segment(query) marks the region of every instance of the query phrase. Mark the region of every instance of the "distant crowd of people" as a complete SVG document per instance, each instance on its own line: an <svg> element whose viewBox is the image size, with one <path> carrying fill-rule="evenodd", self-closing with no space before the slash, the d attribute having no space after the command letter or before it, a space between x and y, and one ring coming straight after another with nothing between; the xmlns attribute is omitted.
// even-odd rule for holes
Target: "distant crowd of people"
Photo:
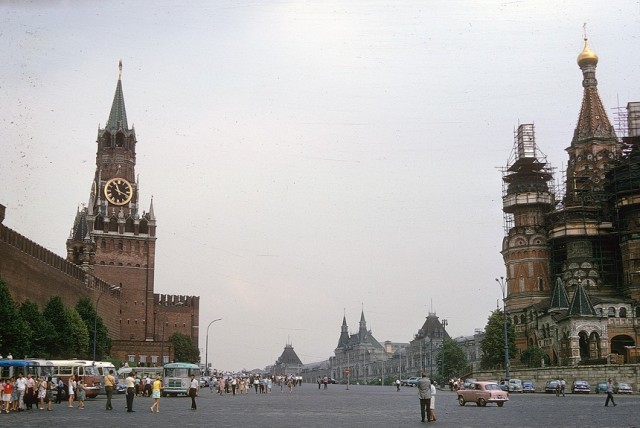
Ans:
<svg viewBox="0 0 640 428"><path fill-rule="evenodd" d="M291 393L296 386L302 384L302 377L293 375L268 375L264 376L260 374L218 375L214 374L213 376L206 378L209 387L211 392L215 392L219 395L232 394L230 395L243 394L248 394L252 388L256 394L268 394L273 392L274 387L279 388L281 393L287 391Z"/></svg>

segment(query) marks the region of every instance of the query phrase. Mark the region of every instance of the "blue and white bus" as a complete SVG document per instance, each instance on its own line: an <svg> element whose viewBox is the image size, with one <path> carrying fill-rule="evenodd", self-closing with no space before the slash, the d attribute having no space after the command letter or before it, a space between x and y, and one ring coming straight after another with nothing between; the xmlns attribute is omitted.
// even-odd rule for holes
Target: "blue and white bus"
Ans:
<svg viewBox="0 0 640 428"><path fill-rule="evenodd" d="M195 378L199 380L201 371L199 366L195 364L189 363L176 362L163 365L163 387L162 396L172 395L175 396L182 394L187 395L189 388L192 374L197 377Z"/></svg>

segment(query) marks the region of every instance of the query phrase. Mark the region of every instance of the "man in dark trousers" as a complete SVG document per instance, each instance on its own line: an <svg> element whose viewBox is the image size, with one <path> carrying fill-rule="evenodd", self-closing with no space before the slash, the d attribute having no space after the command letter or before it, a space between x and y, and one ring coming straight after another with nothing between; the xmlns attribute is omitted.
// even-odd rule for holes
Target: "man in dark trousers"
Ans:
<svg viewBox="0 0 640 428"><path fill-rule="evenodd" d="M127 412L135 412L132 408L134 396L135 396L135 381L134 372L132 371L125 380L126 386L127 387L126 394L127 408Z"/></svg>
<svg viewBox="0 0 640 428"><path fill-rule="evenodd" d="M612 380L611 378L608 379L607 388L607 397L605 403L605 407L608 406L610 400L614 407L616 406L613 395L614 390Z"/></svg>
<svg viewBox="0 0 640 428"><path fill-rule="evenodd" d="M64 392L64 382L59 378L57 382L57 389L56 404L58 404L62 403L63 396Z"/></svg>
<svg viewBox="0 0 640 428"><path fill-rule="evenodd" d="M428 416L428 420L431 421L430 407L431 391L431 381L427 378L425 373L422 373L421 378L417 383L420 402L421 417L421 421L425 423L425 416Z"/></svg>

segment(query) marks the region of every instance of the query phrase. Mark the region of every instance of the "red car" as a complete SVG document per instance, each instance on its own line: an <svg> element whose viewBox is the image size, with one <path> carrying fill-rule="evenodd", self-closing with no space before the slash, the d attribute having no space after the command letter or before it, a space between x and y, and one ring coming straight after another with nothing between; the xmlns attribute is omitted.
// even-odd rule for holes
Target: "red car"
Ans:
<svg viewBox="0 0 640 428"><path fill-rule="evenodd" d="M473 402L482 407L486 406L487 403L496 403L498 407L502 407L505 402L509 400L508 396L508 392L502 390L498 384L494 382L479 381L471 383L466 389L461 389L457 391L459 405L463 406L468 402Z"/></svg>

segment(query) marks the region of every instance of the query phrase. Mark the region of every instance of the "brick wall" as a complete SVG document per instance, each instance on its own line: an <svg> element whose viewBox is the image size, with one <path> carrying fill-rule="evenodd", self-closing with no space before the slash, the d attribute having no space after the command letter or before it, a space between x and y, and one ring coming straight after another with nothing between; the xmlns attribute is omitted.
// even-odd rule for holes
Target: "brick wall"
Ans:
<svg viewBox="0 0 640 428"><path fill-rule="evenodd" d="M119 292L104 292L110 285L89 275L78 267L5 226L0 223L0 275L5 281L15 301L20 303L28 299L36 303L41 311L50 299L55 296L60 296L66 306L75 306L81 297L88 297L95 303L101 294L98 311L109 331L110 338L118 339L120 330L117 315L119 311Z"/></svg>

